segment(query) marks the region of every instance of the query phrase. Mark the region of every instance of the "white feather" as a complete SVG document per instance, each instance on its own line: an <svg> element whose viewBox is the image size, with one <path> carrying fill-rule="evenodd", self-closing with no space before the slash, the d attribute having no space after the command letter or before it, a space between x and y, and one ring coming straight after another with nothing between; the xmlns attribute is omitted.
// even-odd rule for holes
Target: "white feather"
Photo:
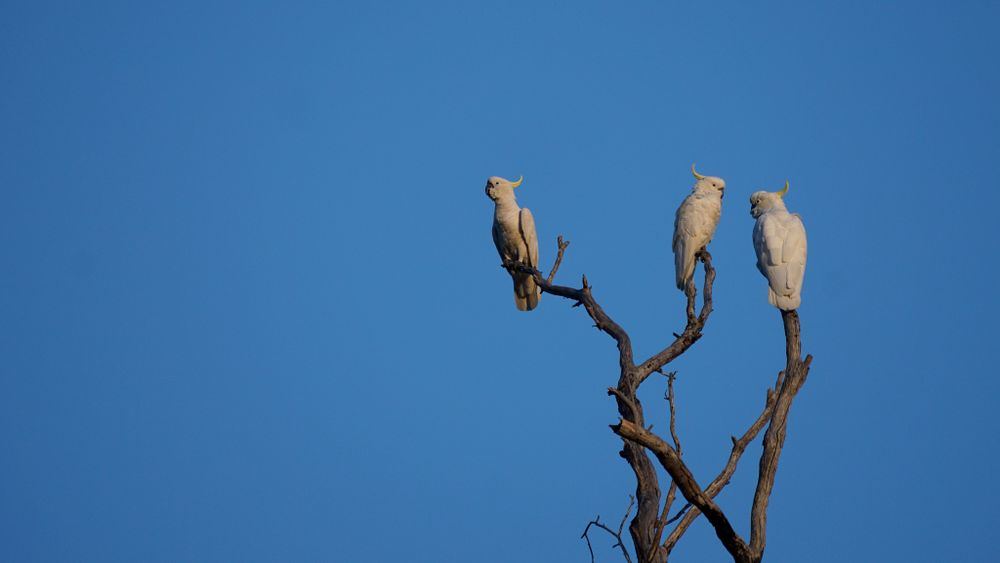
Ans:
<svg viewBox="0 0 1000 563"><path fill-rule="evenodd" d="M486 190L489 196L496 203L492 229L493 240L503 262L517 262L538 269L539 260L538 243L534 219L529 209L519 207L514 196L512 183L500 177L490 177ZM514 300L518 310L529 311L537 307L542 291L536 284L533 275L518 272L511 272L514 289Z"/></svg>
<svg viewBox="0 0 1000 563"><path fill-rule="evenodd" d="M757 268L768 281L769 287L769 303L783 310L797 309L801 303L801 297L807 254L807 240L804 225L799 215L788 212L781 197L777 193L767 192L756 192L751 197L751 214L757 219L753 231L753 242L757 258Z"/></svg>
<svg viewBox="0 0 1000 563"><path fill-rule="evenodd" d="M695 270L696 254L712 240L721 216L721 203L725 182L719 177L705 177L698 180L692 190L676 211L672 246L675 257L675 279L677 287L683 291L692 278Z"/></svg>

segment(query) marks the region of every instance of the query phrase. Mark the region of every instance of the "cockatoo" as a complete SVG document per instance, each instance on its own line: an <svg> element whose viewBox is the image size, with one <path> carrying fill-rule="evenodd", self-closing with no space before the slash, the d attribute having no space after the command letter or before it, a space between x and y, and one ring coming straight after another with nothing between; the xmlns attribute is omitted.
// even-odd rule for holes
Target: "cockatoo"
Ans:
<svg viewBox="0 0 1000 563"><path fill-rule="evenodd" d="M789 187L787 180L784 188L777 192L757 191L750 196L751 214L756 220L753 232L753 242L756 253L758 270L767 278L769 285L769 303L784 311L794 310L800 306L807 252L807 242L805 228L800 216L787 211L783 198Z"/></svg>
<svg viewBox="0 0 1000 563"><path fill-rule="evenodd" d="M676 212L672 246L675 258L676 286L684 292L694 275L696 254L711 241L721 216L721 203L726 183L721 178L700 175L693 164L691 169L696 181L691 193L684 200Z"/></svg>
<svg viewBox="0 0 1000 563"><path fill-rule="evenodd" d="M513 261L537 269L539 262L538 243L534 219L529 209L518 207L513 190L519 186L523 180L523 175L517 182L510 182L502 177L490 177L486 185L486 195L495 202L495 211L492 229L493 239L500 256L504 262ZM536 307L542 294L532 275L510 270L514 287L514 302L520 311L530 311Z"/></svg>

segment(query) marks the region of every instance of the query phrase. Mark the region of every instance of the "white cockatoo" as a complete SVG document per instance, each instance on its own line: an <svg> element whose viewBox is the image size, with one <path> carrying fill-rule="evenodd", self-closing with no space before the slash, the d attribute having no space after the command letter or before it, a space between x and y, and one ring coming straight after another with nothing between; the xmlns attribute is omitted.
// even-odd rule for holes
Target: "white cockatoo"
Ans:
<svg viewBox="0 0 1000 563"><path fill-rule="evenodd" d="M694 275L696 254L710 242L713 237L721 216L721 204L726 183L720 178L702 175L696 172L694 164L691 171L696 179L692 192L684 200L676 212L672 246L675 258L676 286L684 292Z"/></svg>
<svg viewBox="0 0 1000 563"><path fill-rule="evenodd" d="M751 214L756 220L753 232L753 242L756 253L758 270L767 278L769 285L769 303L784 311L796 310L800 305L807 253L807 242L805 228L800 216L787 211L783 198L789 187L787 180L784 188L777 192L757 191L750 196Z"/></svg>
<svg viewBox="0 0 1000 563"><path fill-rule="evenodd" d="M492 229L493 240L502 260L516 262L538 269L539 260L538 243L534 219L529 209L518 207L513 191L522 183L523 175L517 182L511 182L503 178L494 176L489 178L486 187L486 194L495 202L495 211ZM542 294L532 275L511 270L514 288L514 298L517 308L522 311L530 311L536 307Z"/></svg>

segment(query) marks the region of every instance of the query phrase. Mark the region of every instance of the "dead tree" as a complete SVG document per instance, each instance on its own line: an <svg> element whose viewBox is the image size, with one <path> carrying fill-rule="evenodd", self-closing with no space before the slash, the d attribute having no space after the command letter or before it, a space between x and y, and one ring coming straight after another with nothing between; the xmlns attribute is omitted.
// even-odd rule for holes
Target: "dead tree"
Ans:
<svg viewBox="0 0 1000 563"><path fill-rule="evenodd" d="M568 299L585 309L597 328L613 338L618 347L620 372L617 386L608 388L608 394L616 399L620 420L609 427L623 440L623 449L618 453L631 467L636 479L634 500L637 510L628 527L638 563L662 563L667 561L672 550L697 517L703 514L713 528L718 538L736 563L759 563L762 559L765 546L767 508L786 434L787 420L793 399L806 380L812 356L801 359L799 316L796 311L782 311L786 345L786 367L779 372L774 386L767 389L762 412L739 438L733 436L729 458L719 474L705 486L700 485L681 457L681 447L675 424L674 373L663 374L664 367L698 341L712 311L712 290L715 274L710 254L703 248L697 256L704 268L701 310L696 312L697 290L693 281L687 290L686 327L665 349L636 364L629 334L607 314L594 298L586 276L582 277L582 287L578 289L552 284L569 242L559 236L556 260L547 279L540 271L518 263L504 263L505 268L532 274L543 292ZM755 494L750 511L750 536L748 541L735 531L727 516L714 499L729 482L745 449L766 426ZM671 443L652 432L645 423L642 405L637 395L638 389L654 372L667 375ZM627 561L632 561L621 537L624 522L633 506L631 502L617 533L596 519L583 531L589 547L588 532L593 525L615 535ZM661 489L650 452L671 478L665 498L661 501ZM678 491L687 503L673 518L669 516ZM676 522L668 533L666 528Z"/></svg>

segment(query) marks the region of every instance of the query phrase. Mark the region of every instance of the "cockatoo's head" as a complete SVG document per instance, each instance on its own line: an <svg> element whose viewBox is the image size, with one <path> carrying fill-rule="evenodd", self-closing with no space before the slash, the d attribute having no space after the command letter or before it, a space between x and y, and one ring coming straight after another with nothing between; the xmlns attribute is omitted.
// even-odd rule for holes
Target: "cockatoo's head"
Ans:
<svg viewBox="0 0 1000 563"><path fill-rule="evenodd" d="M503 199L514 199L513 190L520 185L523 180L523 175L517 182L511 182L501 177L493 176L488 179L485 190L488 197L494 201L499 201Z"/></svg>
<svg viewBox="0 0 1000 563"><path fill-rule="evenodd" d="M787 180L785 186L782 190L776 192L758 191L754 193L750 196L751 210L750 210L752 217L757 218L766 212L775 209L786 209L783 199L788 190L789 184Z"/></svg>
<svg viewBox="0 0 1000 563"><path fill-rule="evenodd" d="M692 165L692 173L697 180L692 191L696 193L698 192L707 193L718 193L719 197L723 197L725 188L725 184L724 180L718 177L708 176L704 176L696 172L694 163Z"/></svg>

